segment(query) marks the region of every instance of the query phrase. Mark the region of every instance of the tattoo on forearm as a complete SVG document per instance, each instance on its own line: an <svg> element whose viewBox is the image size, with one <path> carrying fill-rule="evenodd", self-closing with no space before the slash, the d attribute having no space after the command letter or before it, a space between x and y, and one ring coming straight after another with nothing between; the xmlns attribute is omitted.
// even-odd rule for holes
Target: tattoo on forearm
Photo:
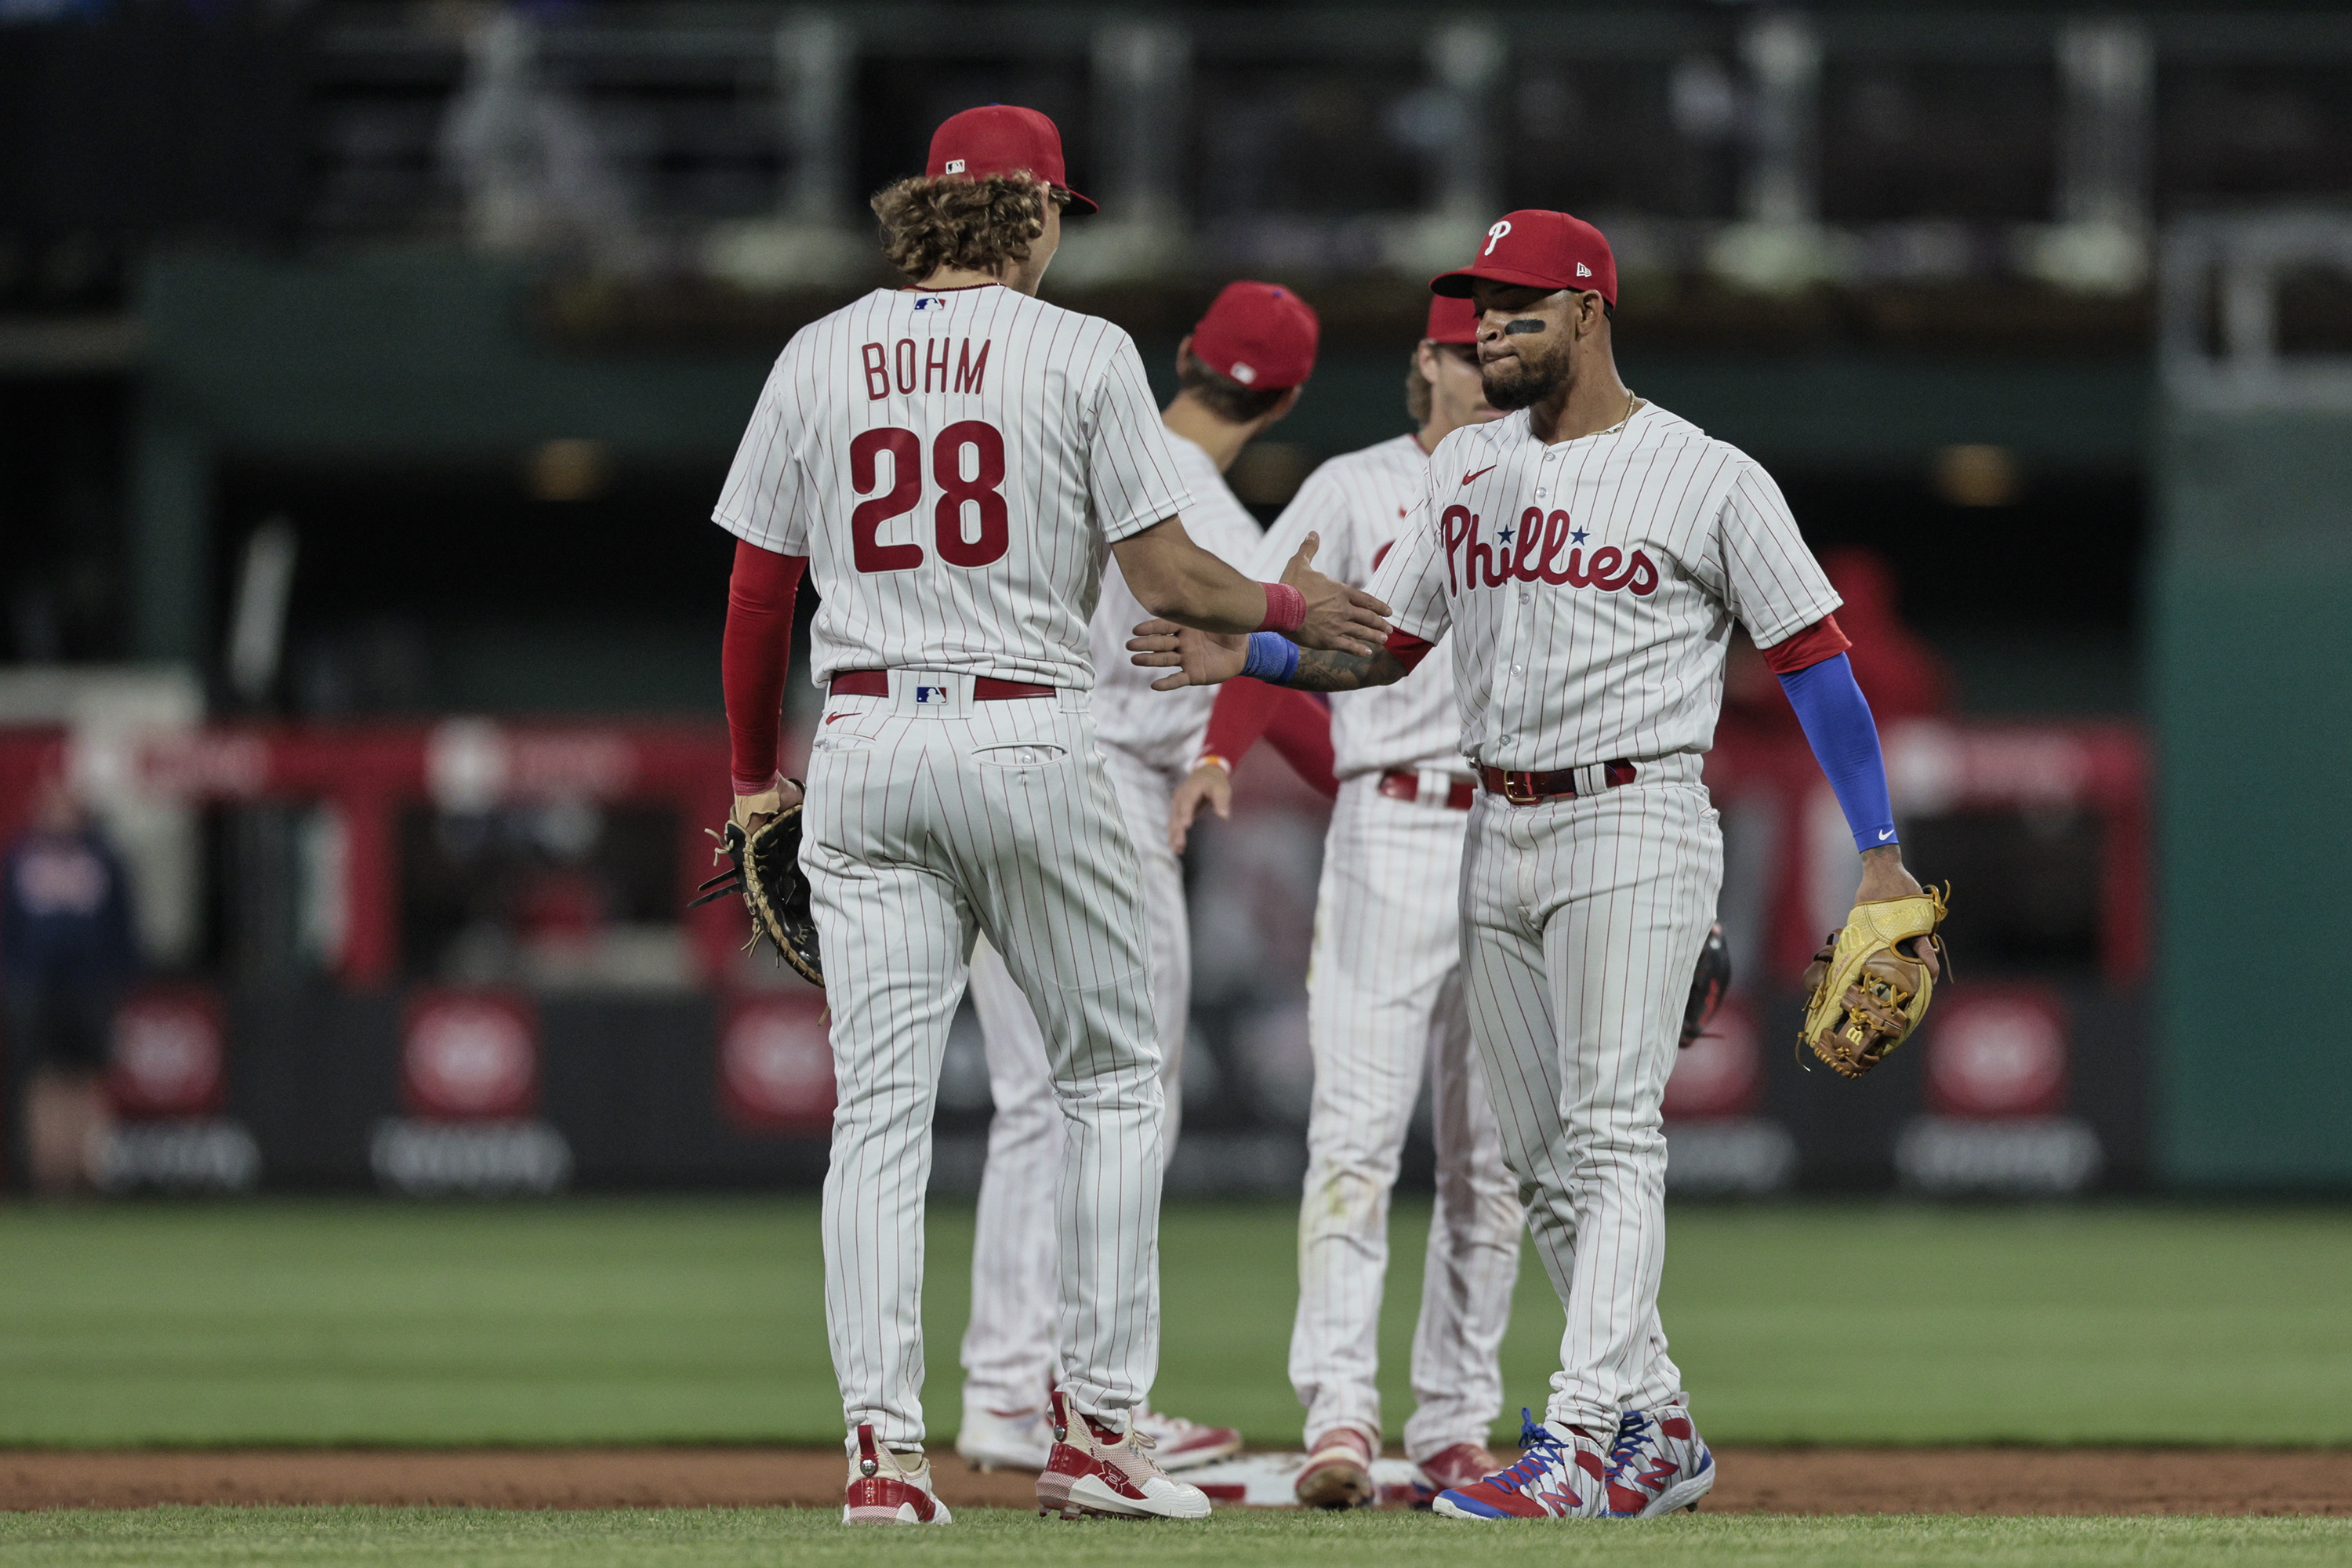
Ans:
<svg viewBox="0 0 2352 1568"><path fill-rule="evenodd" d="M1319 691L1345 691L1388 685L1399 680L1409 671L1392 653L1382 648L1368 658L1325 650L1302 650L1298 666L1286 684L1294 688Z"/></svg>

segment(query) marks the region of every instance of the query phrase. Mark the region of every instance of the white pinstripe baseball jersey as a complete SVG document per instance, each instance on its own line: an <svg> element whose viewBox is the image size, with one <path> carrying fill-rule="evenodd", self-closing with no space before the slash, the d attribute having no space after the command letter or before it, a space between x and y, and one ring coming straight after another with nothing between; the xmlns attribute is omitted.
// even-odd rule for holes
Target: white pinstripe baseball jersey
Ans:
<svg viewBox="0 0 2352 1568"><path fill-rule="evenodd" d="M1133 595L1114 561L1105 569L1100 603L1092 621L1092 645L1098 686L1094 710L1098 738L1179 775L1189 770L1215 698L1214 687L1189 688L1172 692L1153 691L1150 682L1162 671L1137 668L1124 648L1136 626L1152 616ZM1171 432L1167 439L1179 479L1193 498L1182 515L1183 527L1194 542L1238 569L1246 571L1264 537L1256 521L1234 495L1208 452L1192 440ZM1279 565L1265 578L1279 579Z"/></svg>
<svg viewBox="0 0 2352 1568"><path fill-rule="evenodd" d="M1719 711L1727 641L1735 618L1767 647L1829 615L1841 602L1804 542L1775 482L1748 456L1677 416L1644 403L1622 426L1548 447L1533 437L1527 411L1449 434L1432 458L1423 502L1371 584L1403 631L1433 642L1452 629L1463 753L1489 767L1540 771L1708 750Z"/></svg>
<svg viewBox="0 0 2352 1568"><path fill-rule="evenodd" d="M1267 533L1255 563L1260 578L1276 579L1310 530L1320 534L1316 568L1343 583L1365 587L1404 532L1412 507L1427 494L1429 459L1410 433L1326 461L1310 475ZM1455 706L1450 651L1441 643L1410 675L1391 686L1330 696L1336 775L1344 780L1364 773L1399 769L1462 771L1461 721Z"/></svg>
<svg viewBox="0 0 2352 1568"><path fill-rule="evenodd" d="M992 285L940 291L878 289L799 331L776 361L740 447L713 518L730 532L765 549L806 556L822 605L814 625L813 678L822 686L839 669L901 668L1086 689L1093 684L1087 633L1108 545L1184 510L1191 503L1132 340L1115 325Z"/></svg>

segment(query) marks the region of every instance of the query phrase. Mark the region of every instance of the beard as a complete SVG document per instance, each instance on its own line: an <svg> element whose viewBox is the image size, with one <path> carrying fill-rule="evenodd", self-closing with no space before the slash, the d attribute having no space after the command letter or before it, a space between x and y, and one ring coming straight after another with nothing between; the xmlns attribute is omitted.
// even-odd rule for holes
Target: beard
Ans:
<svg viewBox="0 0 2352 1568"><path fill-rule="evenodd" d="M1495 408L1507 412L1527 408L1541 402L1567 384L1570 376L1564 355L1554 361L1531 364L1523 353L1517 358L1481 366L1481 383L1487 402Z"/></svg>

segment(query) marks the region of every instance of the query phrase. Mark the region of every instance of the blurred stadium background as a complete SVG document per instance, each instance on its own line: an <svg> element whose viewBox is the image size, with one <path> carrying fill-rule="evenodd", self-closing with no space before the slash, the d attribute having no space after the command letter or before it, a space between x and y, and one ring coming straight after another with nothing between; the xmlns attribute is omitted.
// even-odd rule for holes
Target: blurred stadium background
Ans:
<svg viewBox="0 0 2352 1568"><path fill-rule="evenodd" d="M1958 977L1923 1039L1860 1087L1792 1065L1793 976L1852 889L1845 834L1776 689L1739 665L1710 778L1726 812L1738 992L1719 1034L1685 1055L1668 1100L1678 1194L2343 1192L2352 1185L2352 1038L2337 1012L2351 859L2334 787L2352 758L2352 19L2329 7L1638 4L1529 7L364 3L361 0L0 0L0 841L81 811L119 864L130 932L93 970L129 977L101 1041L106 1101L90 1173L107 1190L483 1192L810 1185L821 1175L831 1089L818 994L737 945L728 911L680 912L726 792L716 658L729 544L707 513L768 361L795 327L882 280L862 205L950 111L997 99L1046 109L1105 216L1071 231L1045 292L1132 330L1157 377L1213 289L1235 275L1287 282L1322 312L1324 357L1297 414L1246 455L1235 488L1268 521L1316 461L1404 429L1401 379L1430 274L1513 205L1564 205L1601 224L1624 266L1620 353L1633 386L1762 458L1848 593L1916 865L1957 882ZM1194 848L1195 1022L1177 1194L1295 1192L1308 1093L1302 977L1320 839L1320 804L1262 755L1243 770L1246 808ZM939 1189L972 1190L990 1106L976 1035L965 1020L940 1094ZM13 1017L6 1037L6 1187L34 1176L26 1119L58 1085Z"/></svg>

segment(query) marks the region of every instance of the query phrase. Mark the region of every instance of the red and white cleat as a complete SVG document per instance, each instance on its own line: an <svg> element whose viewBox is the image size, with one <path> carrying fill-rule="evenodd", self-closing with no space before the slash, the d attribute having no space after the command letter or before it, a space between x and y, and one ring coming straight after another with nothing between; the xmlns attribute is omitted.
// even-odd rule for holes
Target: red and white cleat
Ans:
<svg viewBox="0 0 2352 1568"><path fill-rule="evenodd" d="M1419 1462L1417 1482L1423 1494L1423 1506L1438 1492L1468 1486L1506 1467L1500 1458L1478 1444L1460 1443L1447 1447Z"/></svg>
<svg viewBox="0 0 2352 1568"><path fill-rule="evenodd" d="M1071 1519L1090 1516L1133 1518L1203 1519L1212 1511L1209 1499L1200 1489L1171 1479L1152 1457L1152 1438L1137 1429L1123 1435L1107 1429L1075 1409L1057 1388L1048 1407L1056 1442L1035 1486L1040 1513Z"/></svg>
<svg viewBox="0 0 2352 1568"><path fill-rule="evenodd" d="M1295 1483L1295 1492L1302 1506L1336 1510L1365 1506L1374 1500L1375 1489L1370 1469L1376 1452L1376 1439L1360 1428L1344 1426L1332 1428L1312 1443L1307 1461Z"/></svg>
<svg viewBox="0 0 2352 1568"><path fill-rule="evenodd" d="M1621 1417L1607 1489L1609 1518L1653 1518L1682 1509L1694 1509L1715 1483L1717 1473L1709 1449L1697 1434L1686 1407L1677 1403L1647 1412L1627 1412Z"/></svg>
<svg viewBox="0 0 2352 1568"><path fill-rule="evenodd" d="M975 1470L1017 1469L1039 1472L1045 1466L1053 1441L1044 1408L1003 1412L990 1410L967 1403L955 1446L958 1454Z"/></svg>
<svg viewBox="0 0 2352 1568"><path fill-rule="evenodd" d="M1243 1444L1242 1435L1234 1428L1205 1426L1189 1419L1147 1409L1137 1415L1135 1426L1155 1444L1154 1456L1161 1469L1172 1473L1210 1464L1239 1453Z"/></svg>
<svg viewBox="0 0 2352 1568"><path fill-rule="evenodd" d="M856 1429L843 1516L844 1524L945 1524L950 1522L950 1510L935 1494L928 1456L899 1453L877 1443L871 1425L862 1425Z"/></svg>
<svg viewBox="0 0 2352 1568"><path fill-rule="evenodd" d="M1610 1457L1601 1446L1580 1429L1537 1423L1523 1410L1522 1458L1515 1464L1472 1484L1444 1490L1433 1500L1432 1512L1444 1517L1475 1520L1605 1518Z"/></svg>

